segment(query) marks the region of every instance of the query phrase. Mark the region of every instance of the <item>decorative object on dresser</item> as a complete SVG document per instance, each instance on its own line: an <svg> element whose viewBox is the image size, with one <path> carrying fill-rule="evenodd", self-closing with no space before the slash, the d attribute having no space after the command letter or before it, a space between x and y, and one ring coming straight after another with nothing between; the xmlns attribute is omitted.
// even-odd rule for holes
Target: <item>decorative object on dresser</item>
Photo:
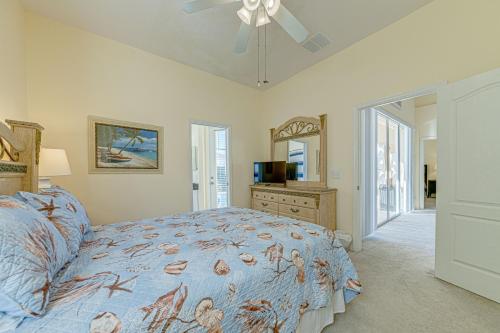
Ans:
<svg viewBox="0 0 500 333"><path fill-rule="evenodd" d="M271 161L284 161L288 162L286 186L265 186L257 184L251 186L252 198L252 208L280 216L285 216L321 225L332 230L336 230L336 200L337 190L327 188L327 115L322 115L318 118L310 117L297 117L289 120L279 127L270 130L271 156ZM289 177L293 169L295 177Z"/></svg>
<svg viewBox="0 0 500 333"><path fill-rule="evenodd" d="M315 189L311 188L304 188L304 189L256 185L251 187L252 197L252 208L258 210L279 216L289 217L320 225L331 230L336 230L336 197L337 189L319 188Z"/></svg>
<svg viewBox="0 0 500 333"><path fill-rule="evenodd" d="M163 127L151 125L102 118L89 116L89 173L163 173Z"/></svg>
<svg viewBox="0 0 500 333"><path fill-rule="evenodd" d="M50 188L51 186L50 178L56 176L64 176L71 175L71 171L65 149L59 149L41 148L40 156L39 175L39 188Z"/></svg>

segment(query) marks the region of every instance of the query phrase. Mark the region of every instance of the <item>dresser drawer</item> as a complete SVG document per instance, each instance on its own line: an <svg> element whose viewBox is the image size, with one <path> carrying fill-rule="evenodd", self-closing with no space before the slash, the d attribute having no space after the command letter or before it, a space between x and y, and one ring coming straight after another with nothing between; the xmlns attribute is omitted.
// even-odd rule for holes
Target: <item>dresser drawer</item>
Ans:
<svg viewBox="0 0 500 333"><path fill-rule="evenodd" d="M253 202L254 209L261 210L278 212L278 203L274 202L256 199L254 199Z"/></svg>
<svg viewBox="0 0 500 333"><path fill-rule="evenodd" d="M258 191L254 191L253 194L253 198L255 199L269 201L276 202L277 204L278 200L278 195L273 193L264 192Z"/></svg>
<svg viewBox="0 0 500 333"><path fill-rule="evenodd" d="M311 219L309 219L297 216L290 214L281 213L280 215L279 213L279 217L286 217L302 221L307 222L314 224L317 224L315 220Z"/></svg>
<svg viewBox="0 0 500 333"><path fill-rule="evenodd" d="M256 209L262 212L267 213L271 215L275 215L277 218L278 216L279 215L277 211L264 209Z"/></svg>
<svg viewBox="0 0 500 333"><path fill-rule="evenodd" d="M309 197L305 197L290 195L285 195L281 194L283 195L279 195L279 203L281 204L285 204L295 206L303 207L307 208L316 209L316 202L315 198Z"/></svg>
<svg viewBox="0 0 500 333"><path fill-rule="evenodd" d="M283 204L280 203L279 208L279 213L283 215L291 217L295 217L299 219L306 219L309 221L315 221L316 217L317 211L316 209L307 208L296 206L291 205Z"/></svg>

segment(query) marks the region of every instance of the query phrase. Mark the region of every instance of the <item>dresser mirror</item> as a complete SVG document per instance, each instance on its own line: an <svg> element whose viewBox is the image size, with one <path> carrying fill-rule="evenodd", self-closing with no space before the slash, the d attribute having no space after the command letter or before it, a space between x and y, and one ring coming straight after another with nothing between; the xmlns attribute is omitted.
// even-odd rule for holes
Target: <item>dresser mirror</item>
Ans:
<svg viewBox="0 0 500 333"><path fill-rule="evenodd" d="M280 126L276 128L271 129L271 157L273 161L287 161L287 187L326 188L326 125L327 116L323 115L318 118L310 117L297 117L289 120Z"/></svg>

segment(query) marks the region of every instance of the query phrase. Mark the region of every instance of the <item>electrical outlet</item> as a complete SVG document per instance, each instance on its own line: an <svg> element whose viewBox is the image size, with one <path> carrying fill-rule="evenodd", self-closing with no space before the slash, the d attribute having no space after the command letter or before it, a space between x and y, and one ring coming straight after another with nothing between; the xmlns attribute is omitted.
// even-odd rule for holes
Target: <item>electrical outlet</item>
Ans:
<svg viewBox="0 0 500 333"><path fill-rule="evenodd" d="M330 171L330 175L332 179L340 179L342 178L342 174L340 170L338 169L331 169Z"/></svg>

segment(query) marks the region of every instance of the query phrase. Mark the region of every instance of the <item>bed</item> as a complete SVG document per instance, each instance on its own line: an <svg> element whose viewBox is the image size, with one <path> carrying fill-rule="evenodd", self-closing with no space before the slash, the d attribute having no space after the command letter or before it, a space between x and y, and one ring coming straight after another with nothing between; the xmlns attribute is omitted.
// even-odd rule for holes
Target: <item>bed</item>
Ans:
<svg viewBox="0 0 500 333"><path fill-rule="evenodd" d="M336 239L333 232L316 225L287 218L278 217L249 209L227 208L93 227L92 231L82 232L83 238L76 255L55 274L46 292L47 298L44 313L25 317L0 314L0 331L31 332L91 332L95 333L142 332L309 332L320 332L325 327L333 323L334 313L344 312L346 305L362 291L356 271L347 253ZM36 174L36 152L29 154L34 159L24 158L27 168L0 175L0 190L11 195L16 186L33 193L36 187L24 177L30 170ZM36 136L39 128L29 132ZM20 142L17 149L25 148ZM22 180L13 182L16 176ZM76 210L71 204L68 209Z"/></svg>

